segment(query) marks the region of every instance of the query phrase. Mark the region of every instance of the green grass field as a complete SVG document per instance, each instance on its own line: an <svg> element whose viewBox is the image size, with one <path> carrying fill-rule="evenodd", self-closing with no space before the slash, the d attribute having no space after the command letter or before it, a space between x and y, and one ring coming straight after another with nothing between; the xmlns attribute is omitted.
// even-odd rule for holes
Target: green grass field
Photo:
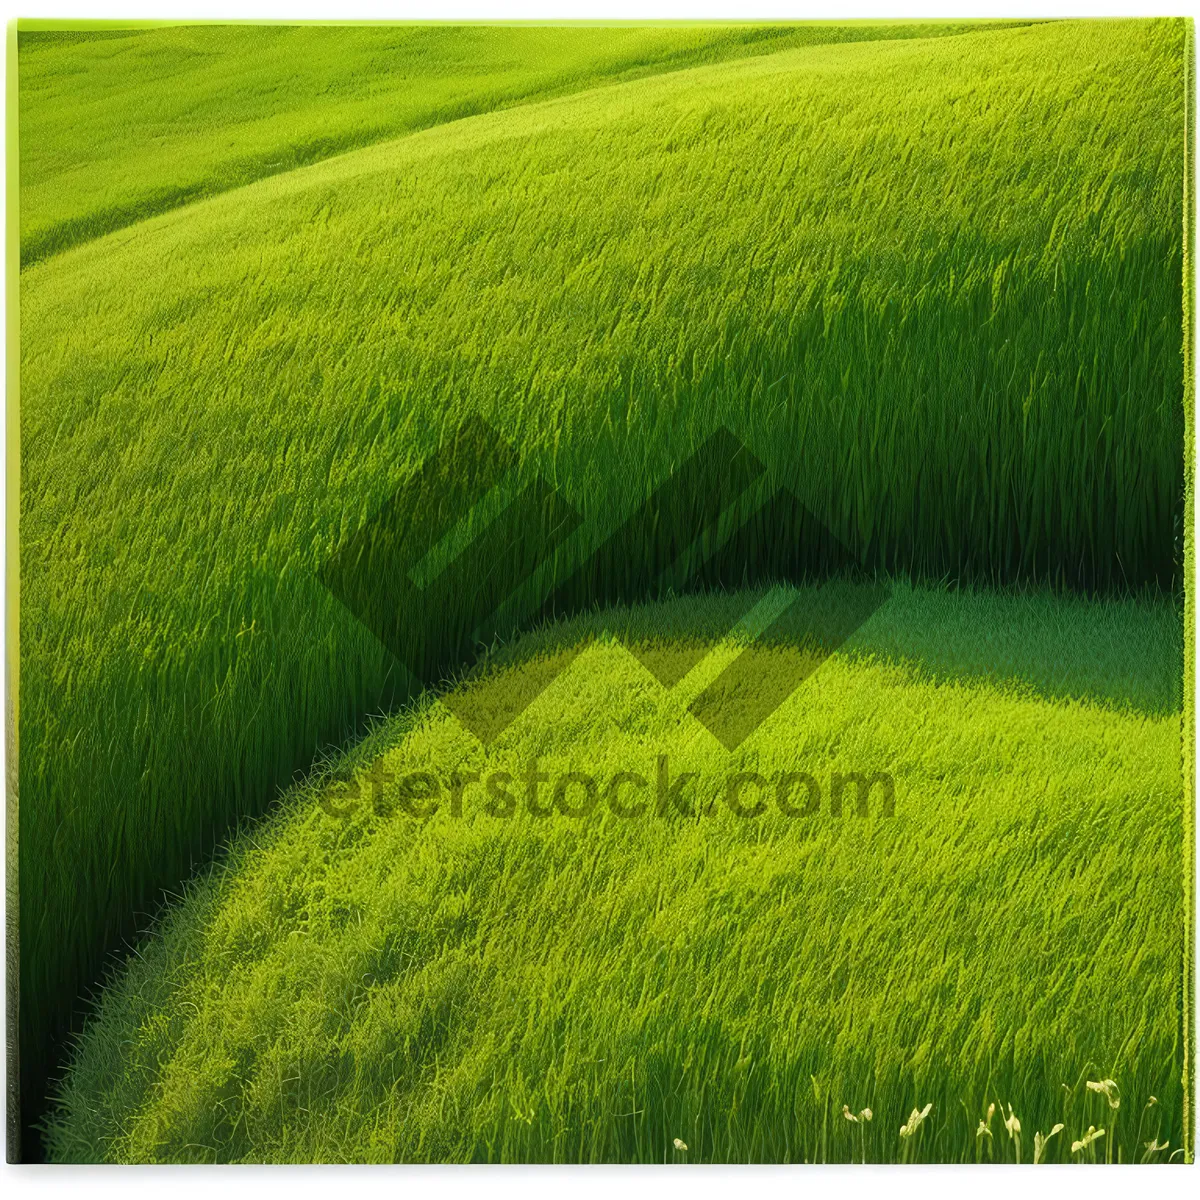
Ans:
<svg viewBox="0 0 1200 1200"><path fill-rule="evenodd" d="M694 599L557 626L511 647L474 688L522 689L522 676L587 638L587 648L486 752L439 702L426 703L380 728L340 771L348 781L300 789L271 826L250 836L181 903L106 995L69 1080L64 1114L50 1137L54 1158L87 1161L893 1161L1033 1161L1034 1135L1064 1124L1041 1161L1166 1161L1182 1130L1178 930L1183 926L1182 717L1170 694L1181 663L1180 623L1168 604L1135 610L904 590L731 756L685 710L746 642L741 630L715 644L704 636L731 598ZM1144 708L1114 707L1084 675L1045 682L1023 674L1004 647L1082 666L1093 648L1123 656L1106 667L1142 691ZM612 636L639 647L698 637L710 652L668 692ZM983 673L950 673L910 656L924 630L941 625L976 630L955 645ZM857 785L832 814L834 778L879 771L894 779L894 816L878 783L861 815ZM790 668L795 646L759 644L760 687ZM934 1109L911 1144L897 1134L913 1107ZM683 801L661 808L661 758ZM770 786L749 781L730 807L728 778L752 771ZM781 812L777 779L790 771L816 781L792 784ZM1085 1084L1116 1080L1119 1109ZM1105 1140L1071 1153L1090 1125L1106 1129ZM1003 1110L988 1138L975 1136L992 1103ZM862 1128L844 1119L842 1106L874 1113ZM1023 1129L1019 1142L1004 1129L1010 1103ZM421 771L435 781L415 792L405 777ZM531 763L546 781L528 789Z"/></svg>
<svg viewBox="0 0 1200 1200"><path fill-rule="evenodd" d="M40 35L21 46L21 498L20 891L23 1102L33 1117L112 957L244 825L247 832L111 983L79 1052L49 1144L58 1157L663 1158L677 1135L701 1158L967 1158L1016 1148L1002 1128L974 1137L989 1101L1016 1104L1026 1141L1064 1120L1054 1157L1100 1115L1083 1076L1121 1084L1120 1128L1093 1148L1135 1159L1145 1096L1175 1150L1181 1126L1184 764L1180 757L1184 416L1183 293L1185 22L1121 21L985 27L165 30L85 40ZM773 486L794 492L871 576L993 589L954 601L904 591L873 619L874 654L827 663L814 679L838 700L802 737L897 761L897 817L880 823L711 820L667 823L457 822L332 821L302 789L276 824L252 824L290 783L363 735L374 715L417 703L420 721L394 754L460 753L463 735L317 580L321 566L469 415L482 417L517 450L505 495L540 476L583 516L491 628L472 628L465 598L412 625L412 649L448 677L470 666L719 425L729 428L767 468L726 520L742 520ZM684 498L619 543L559 597L566 612L644 601L689 577L702 505ZM842 565L789 511L768 507L744 523L747 571L704 576L722 592L827 575ZM652 696L590 721L535 723L500 755L590 756L603 766L666 732ZM437 542L433 498L471 484L441 477L412 501L409 541L422 554ZM592 649L580 688L637 689L626 657ZM775 716L749 753L781 770L799 753ZM565 878L600 895L600 907L551 900ZM404 915L414 945L388 951L376 933ZM901 1145L893 1131L927 1101L935 1114ZM282 999L302 983L325 997L304 1015ZM395 873L377 896L351 888L384 864ZM721 756L680 732L680 760ZM373 953L379 989L346 982ZM612 1007L584 1010L574 987L612 995ZM885 692L896 716L873 729L866 715ZM876 1112L869 1130L841 1117L841 1103ZM534 899L510 922L514 885ZM768 1028L752 1007L790 1016Z"/></svg>
<svg viewBox="0 0 1200 1200"><path fill-rule="evenodd" d="M970 26L966 22L818 24L571 27L437 27L406 25L329 28L297 26L179 26L148 30L112 30L86 36L54 29L24 32L19 44L21 81L21 236L23 265L168 209L367 144L451 120L624 79L790 47L895 38L951 36ZM986 22L990 28L1022 22Z"/></svg>

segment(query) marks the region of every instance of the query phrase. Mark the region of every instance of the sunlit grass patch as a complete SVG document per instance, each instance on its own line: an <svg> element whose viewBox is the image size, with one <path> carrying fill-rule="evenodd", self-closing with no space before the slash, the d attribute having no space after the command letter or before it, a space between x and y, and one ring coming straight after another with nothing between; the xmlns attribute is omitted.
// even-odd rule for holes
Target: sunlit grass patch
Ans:
<svg viewBox="0 0 1200 1200"><path fill-rule="evenodd" d="M687 710L687 698L745 645L718 641L676 687L664 688L620 639L578 623L514 645L484 687L522 689L521 673L578 646L524 712L485 748L435 699L379 730L351 758L293 796L279 818L252 833L178 906L107 989L70 1072L50 1145L58 1158L131 1160L331 1160L780 1161L1078 1161L1109 1152L1115 1162L1168 1157L1147 1143L1179 1145L1181 1113L1178 982L1184 904L1179 846L1184 819L1179 712L1144 713L1087 699L1053 699L977 677L934 680L911 665L861 653L837 653L731 755ZM894 780L894 806L830 803L838 776L885 774ZM671 606L615 614L613 628L687 627ZM1112 1097L1144 1121L1113 1123ZM813 793L778 788L804 776L817 782Z"/></svg>
<svg viewBox="0 0 1200 1200"><path fill-rule="evenodd" d="M21 31L18 38L21 85L21 259L24 266L159 212L390 137L485 112L664 71L795 47L887 39L955 36L1024 22L817 22L773 25L591 26L191 26L94 32Z"/></svg>

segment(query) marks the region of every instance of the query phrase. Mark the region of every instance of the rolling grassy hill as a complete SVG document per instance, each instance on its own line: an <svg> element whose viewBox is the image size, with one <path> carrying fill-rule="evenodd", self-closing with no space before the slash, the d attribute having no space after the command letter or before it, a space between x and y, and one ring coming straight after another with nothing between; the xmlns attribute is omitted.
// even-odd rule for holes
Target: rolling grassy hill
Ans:
<svg viewBox="0 0 1200 1200"><path fill-rule="evenodd" d="M23 28L19 39L22 265L167 209L363 145L453 119L617 80L800 45L954 35L969 23L823 23L772 25L753 24L599 27L449 26L256 26L196 25L87 32ZM1006 27L1020 22L988 22L984 27Z"/></svg>
<svg viewBox="0 0 1200 1200"><path fill-rule="evenodd" d="M32 1097L106 957L244 819L375 712L411 698L415 685L318 582L319 568L469 415L482 416L516 449L515 480L548 479L583 521L528 581L535 600L720 424L727 427L871 570L995 583L1026 582L1112 591L1177 587L1182 523L1183 22L1073 24L796 48L657 75L455 120L187 204L34 263L21 276L21 976L24 1091ZM114 172L97 152L70 210L47 198L68 191L52 160L30 170L30 257L166 204L263 173L281 147L309 146L325 110L309 95L295 116L248 116L263 125L226 155L217 136L182 134L178 176ZM680 501L563 598L566 609L640 598L696 532L697 506ZM530 76L523 67L481 82L468 103L489 108L646 66L617 50ZM746 525L760 575L802 576L832 565L796 525L763 516ZM501 628L477 631L453 603L419 628L423 648L449 673ZM338 147L378 134L354 98L337 108ZM397 130L459 112L432 92L433 104L396 107ZM424 505L415 507L411 541L423 553L435 540ZM116 121L96 147L139 141ZM683 50L708 55L712 44L689 32ZM656 49L678 67L679 43Z"/></svg>
<svg viewBox="0 0 1200 1200"><path fill-rule="evenodd" d="M554 626L509 648L472 688L519 691L546 661L585 649L486 752L441 703L426 703L379 729L336 773L292 796L281 818L250 836L183 900L106 994L75 1063L49 1144L56 1159L84 1161L1033 1161L1035 1137L1064 1122L1041 1161L1166 1161L1183 1130L1179 931L1184 927L1182 722L1164 681L1179 677L1181 632L1168 604L1131 610L1034 598L1006 599L904 590L730 756L687 709L746 645L747 627L717 641L703 631L737 618L733 597L692 599ZM1042 679L1015 674L1005 644L1029 662L1081 665L1109 650L1108 669L1144 695L1144 710L1106 703L1080 674L1056 682L1077 698L1053 698ZM695 636L709 653L668 692L623 646L673 648ZM986 672L934 672L911 651L936 626L960 628L941 644ZM756 686L766 693L803 653L793 642L757 643ZM891 777L894 813L883 783L847 787L839 816L832 808L838 774ZM897 1134L912 1110L934 1105L912 1141ZM1120 1108L1085 1084L1115 1079ZM1100 1143L1071 1152L1090 1125L1106 1130ZM870 1124L847 1122L842 1106L873 1110ZM1003 1122L1015 1110L1024 1139L1010 1137ZM663 804L663 766L677 797ZM752 772L731 801L728 780ZM989 1104L1002 1110L984 1137Z"/></svg>

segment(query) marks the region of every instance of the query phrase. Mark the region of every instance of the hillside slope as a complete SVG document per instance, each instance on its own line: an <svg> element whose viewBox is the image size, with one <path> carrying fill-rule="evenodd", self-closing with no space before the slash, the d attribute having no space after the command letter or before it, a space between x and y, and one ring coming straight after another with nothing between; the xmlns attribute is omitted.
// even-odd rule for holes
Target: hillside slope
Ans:
<svg viewBox="0 0 1200 1200"><path fill-rule="evenodd" d="M1118 588L1173 584L1182 493L1181 229L1184 25L1179 21L1050 25L957 37L802 49L673 73L451 123L189 205L55 256L21 275L21 884L23 1068L35 1082L72 1016L69 999L98 978L105 954L243 818L381 707L407 698L411 680L317 580L322 563L473 413L514 447L522 480L540 474L582 515L581 527L530 577L535 600L719 425L727 426L868 567L950 577ZM566 608L643 596L695 532L702 499L685 496L578 580ZM765 577L826 570L828 548L776 510L747 526L746 573ZM453 671L498 629L478 631L455 601L412 629L437 671ZM409 540L423 552L434 532L415 521Z"/></svg>
<svg viewBox="0 0 1200 1200"><path fill-rule="evenodd" d="M86 32L43 27L48 22L22 22L19 34L22 265L155 213L363 145L460 117L617 80L799 45L892 38L941 36L1013 23L891 22L645 26L254 26L198 25Z"/></svg>
<svg viewBox="0 0 1200 1200"><path fill-rule="evenodd" d="M974 623L959 652L987 657L990 640L1036 645L1042 660L1084 670L1118 628L1106 607L904 592L729 755L689 710L745 647L745 632L703 642L707 657L667 692L624 647L677 649L679 638L736 615L731 597L608 613L519 643L475 688L511 694L585 638L584 650L486 752L441 703L427 704L378 730L335 775L291 797L282 818L253 831L172 913L107 991L70 1074L50 1144L56 1158L78 1161L979 1161L1032 1161L1035 1134L1067 1125L1041 1152L1049 1163L1091 1160L1070 1147L1092 1125L1106 1129L1100 1161L1164 1161L1183 1133L1180 980L1185 945L1181 715L1046 698L1005 678L997 655L992 678L931 678L915 663L879 658L873 646L951 620ZM1117 676L1136 681L1152 662L1179 671L1168 612L1133 620L1146 641ZM793 645L757 643L752 689L767 695L804 654ZM933 1110L911 1145L896 1135L912 1108ZM1084 1084L1110 1078L1120 1085L1120 1113ZM837 777L878 779L866 795L853 783L834 812ZM1005 1135L1006 1103L1020 1117L1025 1146ZM992 1103L1003 1109L989 1140L976 1132ZM874 1111L864 1128L844 1120L842 1105Z"/></svg>

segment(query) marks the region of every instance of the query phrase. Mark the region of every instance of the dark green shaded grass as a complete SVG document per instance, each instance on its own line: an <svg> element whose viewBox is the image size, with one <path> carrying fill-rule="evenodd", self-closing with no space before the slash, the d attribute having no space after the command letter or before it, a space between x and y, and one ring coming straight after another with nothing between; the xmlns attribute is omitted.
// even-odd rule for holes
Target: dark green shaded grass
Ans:
<svg viewBox="0 0 1200 1200"><path fill-rule="evenodd" d="M448 676L527 621L629 511L722 424L749 446L768 472L724 521L743 521L741 562L693 548L713 496L681 497L578 574L566 612L682 588L693 576L729 587L832 570L832 549L787 509L753 508L786 487L866 569L979 583L1022 583L1116 593L1175 588L1182 495L1181 223L1182 24L1057 24L961 37L803 49L675 73L450 124L218 196L61 254L22 275L21 929L25 1095L34 1097L106 954L237 825L372 715L413 698L414 682L318 581L317 571L470 415L483 416L517 450L516 486L540 474L585 518L491 626L476 627L463 597L414 613L407 655ZM406 547L418 557L437 543L436 501L452 507L464 480L449 475L416 497ZM527 554L535 563L548 530L532 519ZM396 592L401 574L380 573L381 592Z"/></svg>
<svg viewBox="0 0 1200 1200"><path fill-rule="evenodd" d="M1066 1125L1041 1153L1044 1162L1164 1161L1179 1147L1182 1122L1183 784L1180 716L1041 696L1007 678L980 678L977 665L1038 629L1038 649L1090 676L1089 656L1123 623L1156 661L1131 666L1149 693L1179 656L1176 622L1151 608L1124 613L1041 598L958 597L905 590L862 629L856 649L831 658L731 756L687 712L688 703L745 644L745 625L722 638L747 596L699 596L582 619L516 642L470 690L513 694L555 656L570 665L486 752L435 700L381 727L347 759L289 798L276 819L246 834L115 976L79 1046L49 1138L53 1158L74 1161L1033 1161L1035 1135ZM956 640L970 667L967 680L943 679L869 651L956 609L991 622ZM823 792L816 812L786 818L772 801L759 816L735 816L724 785L735 772L810 772ZM602 802L585 818L553 808L550 788L565 772L585 772L604 786L620 771L651 781L644 814L622 820ZM895 778L895 813L830 809L833 773L882 771ZM682 640L698 641L710 653L667 692L626 649ZM429 771L442 785L433 814L405 814L400 776ZM682 795L689 811L657 811L653 780L662 754L673 779L696 772ZM478 775L508 770L516 811L494 816ZM762 654L757 687L795 669L796 647L778 644ZM528 809L524 780L533 760L549 780L537 795L548 816ZM1121 1089L1118 1109L1086 1085L1112 1078ZM468 779L457 818L447 788L455 772ZM898 1128L928 1103L932 1111L911 1140ZM1090 1124L1107 1131L1096 1147L1071 1151ZM848 1123L842 1105L874 1111L869 1125ZM392 777L373 798L374 760ZM1002 1123L1013 1110L1022 1124L1019 1142Z"/></svg>

